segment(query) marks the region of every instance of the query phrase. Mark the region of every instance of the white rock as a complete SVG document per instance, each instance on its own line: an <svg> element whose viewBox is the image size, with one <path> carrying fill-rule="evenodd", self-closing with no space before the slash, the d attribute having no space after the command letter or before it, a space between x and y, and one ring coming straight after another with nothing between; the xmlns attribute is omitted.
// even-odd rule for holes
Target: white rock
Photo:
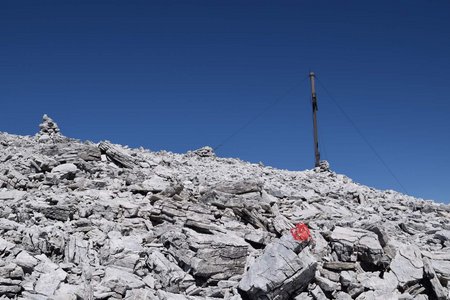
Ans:
<svg viewBox="0 0 450 300"><path fill-rule="evenodd" d="M38 264L38 260L25 251L21 251L16 257L15 259L15 263L23 268L25 269L23 270L31 270Z"/></svg>
<svg viewBox="0 0 450 300"><path fill-rule="evenodd" d="M161 177L156 175L155 175L149 179L144 181L142 184L143 187L148 190L154 192L160 192L164 190L170 186L170 183Z"/></svg>
<svg viewBox="0 0 450 300"><path fill-rule="evenodd" d="M413 283L419 281L423 276L423 264L420 251L418 247L413 245L402 245L398 250L396 255L390 264L390 268L397 278L399 282L399 285L403 286L406 284Z"/></svg>
<svg viewBox="0 0 450 300"><path fill-rule="evenodd" d="M56 176L57 178L62 179L73 178L77 172L79 170L78 169L75 164L70 163L67 163L59 165L52 169L51 174Z"/></svg>
<svg viewBox="0 0 450 300"><path fill-rule="evenodd" d="M41 275L36 283L35 287L35 291L41 294L45 295L50 296L54 295L55 292L61 282L67 277L67 273L61 269L57 269L57 270L44 274Z"/></svg>

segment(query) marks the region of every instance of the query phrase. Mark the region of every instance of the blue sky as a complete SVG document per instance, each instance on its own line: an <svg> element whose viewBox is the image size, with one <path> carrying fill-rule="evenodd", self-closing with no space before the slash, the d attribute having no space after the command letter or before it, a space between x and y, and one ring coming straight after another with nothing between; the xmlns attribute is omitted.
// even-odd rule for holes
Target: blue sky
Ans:
<svg viewBox="0 0 450 300"><path fill-rule="evenodd" d="M448 203L450 199L449 181L450 149L450 1L245 1L189 1L95 1L45 1L0 1L0 131L32 135L36 133L43 113L47 113L58 122L64 135L96 141L107 139L113 142L152 149L184 152L206 145L216 146L226 141L217 151L220 156L233 157L285 169L300 170L311 168L314 162L309 87L305 78L310 70L314 70L323 86L318 85L320 150L336 172L345 174L360 183L383 189L395 189L419 197ZM338 103L400 181L396 181L330 98ZM228 138L250 120L254 120L236 135Z"/></svg>

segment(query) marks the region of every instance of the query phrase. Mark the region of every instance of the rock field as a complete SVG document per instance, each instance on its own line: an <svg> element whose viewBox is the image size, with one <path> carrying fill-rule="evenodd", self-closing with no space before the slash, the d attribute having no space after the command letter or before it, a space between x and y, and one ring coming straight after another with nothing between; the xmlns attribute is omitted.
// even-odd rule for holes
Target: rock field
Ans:
<svg viewBox="0 0 450 300"><path fill-rule="evenodd" d="M216 157L212 149L208 147L182 154L128 148L105 141L98 144L65 137L51 118L46 115L36 136L20 136L0 132L0 299L174 299L275 299L279 300L366 299L450 299L450 206L418 199L392 191L381 191L358 184L347 177L331 171L326 163L315 169L298 172L276 169L235 159ZM311 238L303 241L295 240L291 230L298 223L308 224Z"/></svg>

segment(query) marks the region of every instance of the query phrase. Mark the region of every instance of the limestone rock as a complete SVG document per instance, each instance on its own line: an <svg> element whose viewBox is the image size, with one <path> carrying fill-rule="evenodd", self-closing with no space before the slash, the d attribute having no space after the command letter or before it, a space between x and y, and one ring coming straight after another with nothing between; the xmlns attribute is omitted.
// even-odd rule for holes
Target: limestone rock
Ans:
<svg viewBox="0 0 450 300"><path fill-rule="evenodd" d="M59 179L74 179L76 174L78 170L77 166L72 163L65 163L67 164L63 164L59 165L52 169L51 174Z"/></svg>
<svg viewBox="0 0 450 300"><path fill-rule="evenodd" d="M402 286L416 282L423 278L423 263L420 251L418 247L413 245L401 245L399 248L397 253L390 265L390 268L397 278L400 286Z"/></svg>
<svg viewBox="0 0 450 300"><path fill-rule="evenodd" d="M30 272L32 271L34 267L38 264L38 260L25 251L21 251L16 257L15 259L15 263L19 266L23 268L25 271Z"/></svg>
<svg viewBox="0 0 450 300"><path fill-rule="evenodd" d="M67 277L67 273L61 269L58 269L51 272L47 273L41 275L37 281L35 287L35 291L41 294L45 295L50 296L54 295L55 292L61 282Z"/></svg>
<svg viewBox="0 0 450 300"><path fill-rule="evenodd" d="M200 157L214 157L215 155L213 148L209 147L210 146L207 146L203 147L194 151L193 150L193 155L194 154Z"/></svg>
<svg viewBox="0 0 450 300"><path fill-rule="evenodd" d="M286 235L276 242L267 246L263 254L252 264L243 277L239 284L239 289L251 299L259 299L264 296L270 299L289 299L290 295L297 291L302 291L314 279L314 275L317 265L316 261L307 248L303 244L296 241L290 235Z"/></svg>
<svg viewBox="0 0 450 300"><path fill-rule="evenodd" d="M127 290L141 288L145 286L145 283L137 276L133 274L118 268L110 267L105 268L105 274L101 284L106 287L120 295L124 296Z"/></svg>

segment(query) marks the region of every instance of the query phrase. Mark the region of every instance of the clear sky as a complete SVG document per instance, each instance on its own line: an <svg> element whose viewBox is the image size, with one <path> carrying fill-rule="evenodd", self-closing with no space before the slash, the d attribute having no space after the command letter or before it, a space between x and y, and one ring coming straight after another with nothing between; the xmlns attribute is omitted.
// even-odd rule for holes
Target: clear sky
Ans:
<svg viewBox="0 0 450 300"><path fill-rule="evenodd" d="M327 1L199 0L159 1L67 0L41 1L1 0L0 5L0 131L31 135L37 132L42 115L46 113L57 121L65 135L83 140L104 140L156 150L184 152L206 145L223 145L216 150L219 156L232 157L290 170L310 169L314 162L309 87L306 78L310 70L315 71L322 85L318 85L320 150L336 172L345 174L358 182L381 189L407 190L407 194L448 203L450 199L450 2L446 0L362 1ZM398 183L332 100L338 103L398 179ZM236 136L228 137L247 124Z"/></svg>

